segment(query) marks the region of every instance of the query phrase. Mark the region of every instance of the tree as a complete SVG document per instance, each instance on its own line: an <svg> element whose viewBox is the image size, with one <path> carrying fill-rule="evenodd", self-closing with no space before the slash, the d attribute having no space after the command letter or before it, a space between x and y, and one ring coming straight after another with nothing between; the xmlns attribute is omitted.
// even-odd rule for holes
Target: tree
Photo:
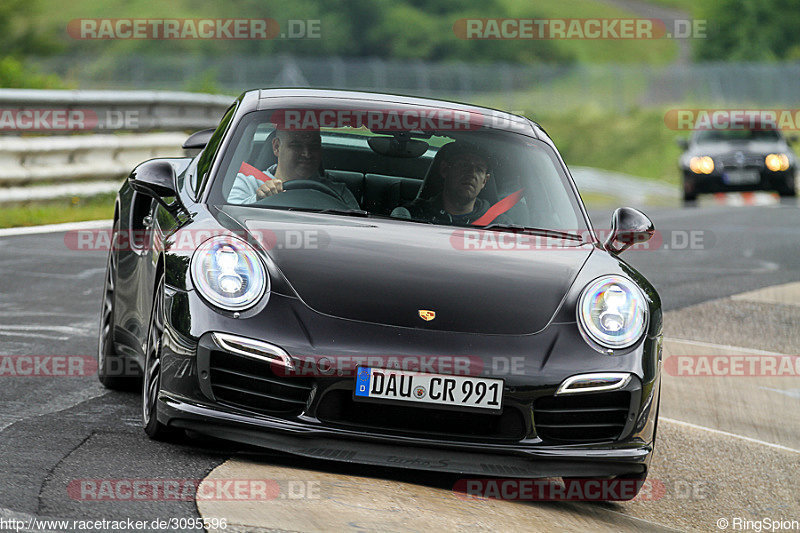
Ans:
<svg viewBox="0 0 800 533"><path fill-rule="evenodd" d="M800 34L797 30L800 20L800 0L720 0L709 6L703 17L708 21L708 38L698 40L694 55L701 60L770 61L796 59L797 51L800 46Z"/></svg>

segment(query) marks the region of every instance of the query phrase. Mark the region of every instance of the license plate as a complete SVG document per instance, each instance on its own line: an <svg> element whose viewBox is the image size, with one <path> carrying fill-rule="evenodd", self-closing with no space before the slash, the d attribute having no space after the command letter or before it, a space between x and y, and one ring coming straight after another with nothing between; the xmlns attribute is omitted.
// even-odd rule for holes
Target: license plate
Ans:
<svg viewBox="0 0 800 533"><path fill-rule="evenodd" d="M733 170L729 170L725 172L725 181L729 184L754 184L760 182L760 176L758 171L752 170L737 169Z"/></svg>
<svg viewBox="0 0 800 533"><path fill-rule="evenodd" d="M358 367L354 398L358 400L402 402L410 404L417 404L421 407L443 407L468 410L480 410L499 413L502 409L503 379L434 374L367 367Z"/></svg>

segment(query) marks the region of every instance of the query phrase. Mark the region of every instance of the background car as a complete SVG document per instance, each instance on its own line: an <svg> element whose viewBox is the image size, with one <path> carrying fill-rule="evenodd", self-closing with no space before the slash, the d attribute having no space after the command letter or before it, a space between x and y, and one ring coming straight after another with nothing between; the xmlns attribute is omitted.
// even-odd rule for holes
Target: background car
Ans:
<svg viewBox="0 0 800 533"><path fill-rule="evenodd" d="M783 197L796 197L795 173L796 169L796 157L781 131L774 129L732 129L728 130L703 130L694 132L688 140L679 138L678 143L684 151L680 158L679 165L682 173L683 199L687 202L696 200L698 194L720 192L765 190L778 192Z"/></svg>
<svg viewBox="0 0 800 533"><path fill-rule="evenodd" d="M99 356L100 380L115 387L111 361L127 357L143 369L142 421L147 435L158 439L185 429L310 457L378 465L524 477L609 477L636 481L635 495L645 478L654 446L659 402L662 325L659 295L646 279L617 255L654 234L652 223L640 212L626 207L615 211L610 236L602 243L593 231L569 173L549 137L531 120L483 108L433 100L341 91L277 90L247 92L237 99L214 132L199 132L185 146L205 145L195 159L156 159L138 165L120 191L114 225L117 234L145 227L147 238L110 252ZM348 116L338 127L323 127L321 138L326 176L349 187L362 209L350 209L315 179L285 181L285 191L244 205L230 202L230 190L242 173L273 165L273 136L290 110L316 118ZM492 205L503 205L510 222L499 226L487 220L467 226L392 217L394 207L442 191L448 146L468 141L491 155L491 179L480 193ZM441 118L456 113L466 128L443 119L438 129L387 129L391 116ZM380 121L372 130L351 121L357 113ZM288 235L314 235L292 246ZM389 389L395 375L399 392Z"/></svg>

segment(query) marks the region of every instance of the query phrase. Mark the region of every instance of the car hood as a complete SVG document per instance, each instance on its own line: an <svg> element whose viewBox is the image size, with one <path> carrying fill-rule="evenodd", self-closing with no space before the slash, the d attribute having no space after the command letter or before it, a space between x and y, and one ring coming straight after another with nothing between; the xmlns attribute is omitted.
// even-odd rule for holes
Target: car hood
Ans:
<svg viewBox="0 0 800 533"><path fill-rule="evenodd" d="M520 236L520 245L513 234L391 220L225 206L223 210L244 228L268 241L266 252L305 304L317 312L341 318L403 327L490 334L529 334L542 330L555 314L576 276L594 248L591 244L559 240L546 240L547 246L531 249L532 236ZM498 237L514 245L514 249L500 249L493 244ZM419 311L433 311L436 317L431 320L422 319ZM488 249L464 249L477 243Z"/></svg>

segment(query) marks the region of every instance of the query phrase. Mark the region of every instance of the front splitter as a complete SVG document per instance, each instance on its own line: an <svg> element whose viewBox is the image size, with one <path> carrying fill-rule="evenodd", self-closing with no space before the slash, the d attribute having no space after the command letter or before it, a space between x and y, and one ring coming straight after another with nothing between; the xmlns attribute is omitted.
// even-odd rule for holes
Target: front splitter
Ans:
<svg viewBox="0 0 800 533"><path fill-rule="evenodd" d="M422 446L396 440L385 442L353 438L349 435L333 436L336 430L303 428L289 422L285 428L252 420L162 396L159 411L170 419L170 425L202 434L309 458L369 465L487 476L512 476L526 478L636 476L646 472L652 448L648 446L615 449L564 447L506 447L503 451L483 446L480 452L459 448L458 444L446 447Z"/></svg>

